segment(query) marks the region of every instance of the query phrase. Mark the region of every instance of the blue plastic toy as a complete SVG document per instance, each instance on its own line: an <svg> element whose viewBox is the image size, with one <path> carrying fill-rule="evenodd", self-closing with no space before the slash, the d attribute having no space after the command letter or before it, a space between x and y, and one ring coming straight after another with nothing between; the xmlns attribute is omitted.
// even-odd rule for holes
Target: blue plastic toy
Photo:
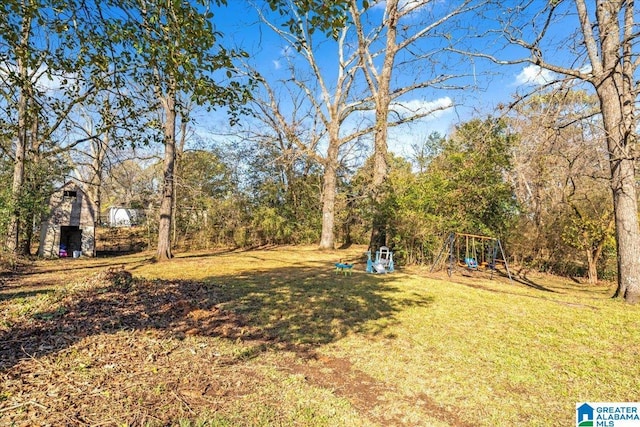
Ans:
<svg viewBox="0 0 640 427"><path fill-rule="evenodd" d="M368 259L367 262L367 272L372 273L378 273L385 274L394 271L394 267L393 254L387 246L383 246L376 252L375 256L375 260L372 260L371 251L367 252Z"/></svg>
<svg viewBox="0 0 640 427"><path fill-rule="evenodd" d="M340 263L335 263L335 273L342 273L345 275L351 275L353 266L353 264L351 264L339 262Z"/></svg>

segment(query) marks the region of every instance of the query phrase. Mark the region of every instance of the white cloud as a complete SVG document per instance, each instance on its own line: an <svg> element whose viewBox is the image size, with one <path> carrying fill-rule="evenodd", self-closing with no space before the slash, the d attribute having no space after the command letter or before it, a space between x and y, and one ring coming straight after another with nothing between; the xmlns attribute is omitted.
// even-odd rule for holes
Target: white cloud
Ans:
<svg viewBox="0 0 640 427"><path fill-rule="evenodd" d="M291 46L284 46L280 51L280 56L283 57L288 58L294 56L293 47Z"/></svg>
<svg viewBox="0 0 640 427"><path fill-rule="evenodd" d="M592 72L592 66L589 64L587 64L579 69L580 72L586 74L591 74Z"/></svg>
<svg viewBox="0 0 640 427"><path fill-rule="evenodd" d="M554 73L548 70L543 69L536 65L529 65L522 70L516 77L516 85L540 85L547 84L555 80Z"/></svg>
<svg viewBox="0 0 640 427"><path fill-rule="evenodd" d="M64 85L64 80L75 80L76 76L70 76L66 78L58 76L50 76L46 74L42 74L35 82L38 87L42 90L49 91L57 91L61 89Z"/></svg>
<svg viewBox="0 0 640 427"><path fill-rule="evenodd" d="M442 135L446 135L454 119L454 105L452 99L448 97L443 97L430 101L420 100L416 99L402 102L393 103L389 108L393 111L390 115L389 120L391 122L401 118L405 119L413 116L425 114L425 116L413 121L408 122L400 126L396 126L389 128L388 142L390 151L403 156L411 156L411 144L421 140L434 131Z"/></svg>
<svg viewBox="0 0 640 427"><path fill-rule="evenodd" d="M427 136L433 132L437 132L441 135L446 135L449 131L456 118L452 99L448 97L444 97L431 101L427 101L413 100L393 105L392 109L405 117L411 114L422 113L429 114L424 117L413 122L389 129L388 142L389 150L401 156L409 157L413 155L413 151L412 144L418 143L424 140ZM389 120L393 120L392 116Z"/></svg>
<svg viewBox="0 0 640 427"><path fill-rule="evenodd" d="M413 11L429 3L429 1L427 0L401 0L399 3L399 9L402 11L409 10Z"/></svg>
<svg viewBox="0 0 640 427"><path fill-rule="evenodd" d="M277 70L281 69L281 62L278 60L273 60L272 62L275 70Z"/></svg>
<svg viewBox="0 0 640 427"><path fill-rule="evenodd" d="M75 83L78 78L76 74L71 73L62 75L54 75L47 72L48 70L46 64L41 64L38 69L31 69L27 70L27 74L34 85L41 91L54 92L61 90L63 87L71 82ZM9 65L8 68L0 68L0 74L5 78L12 74L18 75L19 71L15 65Z"/></svg>
<svg viewBox="0 0 640 427"><path fill-rule="evenodd" d="M443 112L453 107L453 101L448 96L431 101L419 100L414 100L392 103L389 109L402 118L406 118L418 115L425 115L424 120L434 120L443 114ZM391 117L392 121L395 118Z"/></svg>
<svg viewBox="0 0 640 427"><path fill-rule="evenodd" d="M398 10L403 11L411 10L412 12L421 7L426 5L426 4L430 3L430 0L400 0L398 4ZM378 0L370 8L386 10L386 0Z"/></svg>

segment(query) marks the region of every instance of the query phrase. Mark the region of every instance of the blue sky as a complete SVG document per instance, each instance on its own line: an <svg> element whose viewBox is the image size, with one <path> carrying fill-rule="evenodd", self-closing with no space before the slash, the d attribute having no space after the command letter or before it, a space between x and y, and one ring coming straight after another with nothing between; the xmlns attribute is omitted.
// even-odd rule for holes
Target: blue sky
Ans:
<svg viewBox="0 0 640 427"><path fill-rule="evenodd" d="M467 73L467 83L477 78L478 86L464 90L423 90L406 95L401 99L402 105L398 109L407 108L418 109L430 106L457 105L445 111L440 111L415 123L394 129L390 132L389 145L400 153L406 154L405 148L427 136L432 130L446 134L454 123L493 113L497 104L510 102L515 93L530 90L535 84L551 81L554 75L530 65L498 66L486 60L460 57L449 62L444 61L452 73ZM214 7L214 27L224 35L220 41L226 48L241 48L250 54L253 65L275 85L277 80L290 78L285 66L288 59L301 63L284 41L260 21L258 14L248 0L229 0L227 7ZM426 4L407 17L402 25L410 26L432 13L436 14L451 3L444 0L404 0L405 7L420 3ZM223 114L207 113L202 111L197 118L205 136L213 132L206 129L219 129L225 125L227 117ZM479 43L485 43L488 53L513 56L513 49L503 50L502 45L480 40L476 42L471 38L462 38L460 42L474 48ZM335 44L327 43L319 55L321 68L335 70ZM482 32L488 28L486 23L468 18L460 21L458 28L451 29L452 36L456 37L471 26L476 25L475 31ZM563 51L571 46L561 45L553 46L556 40L564 40L567 34L559 34L563 37L551 37L549 52L557 52L557 56L562 57ZM384 9L384 1L373 5L370 11L373 20L380 19ZM410 68L396 71L396 80L407 81L414 77ZM59 78L50 80L43 77L38 83L55 91L59 86ZM517 2L506 0L488 15L505 13L507 6ZM438 41L429 38L421 46L428 48ZM261 4L265 10L269 10L263 0L255 0L255 4ZM546 0L533 0L534 4L546 4ZM442 71L440 67L433 70L426 69L425 73ZM571 29L558 26L560 30L569 33Z"/></svg>
<svg viewBox="0 0 640 427"><path fill-rule="evenodd" d="M407 106L416 109L422 106L437 105L455 105L455 108L438 112L415 123L390 130L389 145L394 151L406 155L410 145L423 139L432 131L447 134L453 125L473 117L480 117L494 113L498 104L511 102L515 93L530 90L533 86L553 80L552 73L527 64L500 66L479 58L458 58L446 64L452 73L467 74L466 85L472 82L478 86L464 90L440 90L426 89L409 94L400 100ZM215 11L215 27L224 34L223 44L228 47L239 47L248 52L255 67L275 85L277 80L291 78L285 66L288 59L302 63L282 39L261 22L254 8L245 1L230 0L228 6ZM405 25L410 26L432 12L437 14L437 9L446 7L444 0L432 0L428 6L424 6L406 18ZM319 56L321 66L330 71L335 68L335 45L329 42ZM413 77L407 69L396 72L396 79L409 81ZM381 3L372 7L371 13L374 18L381 16L385 6ZM497 43L490 53L513 56L513 52L502 51ZM475 23L465 19L459 23L462 32ZM429 39L420 46L429 49L437 41ZM407 0L405 4L420 3L422 0ZM484 31L486 27L479 26L475 31ZM276 20L278 15L269 15Z"/></svg>

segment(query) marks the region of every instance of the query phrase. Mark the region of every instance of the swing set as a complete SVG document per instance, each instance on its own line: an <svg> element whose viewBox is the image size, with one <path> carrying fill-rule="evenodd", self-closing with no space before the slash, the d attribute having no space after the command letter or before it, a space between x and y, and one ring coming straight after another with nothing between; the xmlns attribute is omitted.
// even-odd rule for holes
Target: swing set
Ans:
<svg viewBox="0 0 640 427"><path fill-rule="evenodd" d="M478 271L490 271L492 280L494 273L499 265L503 265L510 282L512 278L502 245L498 238L493 237L462 233L455 233L451 232L447 237L430 271L432 272L446 262L448 276L450 276L457 270L461 269L462 273L471 274Z"/></svg>

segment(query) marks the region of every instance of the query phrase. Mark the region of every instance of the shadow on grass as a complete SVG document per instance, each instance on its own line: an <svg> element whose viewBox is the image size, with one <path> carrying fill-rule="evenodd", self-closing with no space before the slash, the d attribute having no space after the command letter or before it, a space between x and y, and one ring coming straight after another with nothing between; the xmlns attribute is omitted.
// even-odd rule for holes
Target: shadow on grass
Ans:
<svg viewBox="0 0 640 427"><path fill-rule="evenodd" d="M545 292L554 293L558 293L558 291L551 289L548 288L538 284L529 279L525 278L514 277L513 279L514 281L523 285L530 288Z"/></svg>
<svg viewBox="0 0 640 427"><path fill-rule="evenodd" d="M521 284L530 288L546 292L554 293L558 293L557 291L546 287L539 284L528 278L526 274L522 275L518 275L512 276L513 281Z"/></svg>
<svg viewBox="0 0 640 427"><path fill-rule="evenodd" d="M85 270L89 273L93 271L100 270L107 268L136 264L143 265L154 263L151 257L142 258L137 262L133 262L128 258L126 254L119 254L108 257L83 258L79 259L67 258L60 258L52 261L45 267L40 267L25 271L18 274L13 274L12 278L33 276L54 273Z"/></svg>
<svg viewBox="0 0 640 427"><path fill-rule="evenodd" d="M0 333L0 369L7 369L25 358L38 357L63 350L86 336L116 332L120 330L152 330L160 336L180 339L190 336L213 336L247 343L249 350L238 358L250 357L270 348L290 350L303 355L312 355L317 346L333 342L350 333L378 334L394 321L395 314L407 306L428 306L433 299L419 295L401 295L398 289L389 283L394 277L357 273L352 276L339 275L322 268L287 267L238 275L210 277L202 281L160 280L140 280L123 270L106 272L92 277L84 291L78 291L63 298L47 312L37 313L28 320L12 325L9 330Z"/></svg>
<svg viewBox="0 0 640 427"><path fill-rule="evenodd" d="M52 294L54 291L51 289L44 289L28 291L4 292L0 289L0 301L4 301L14 299L27 298L34 297L40 295L45 295Z"/></svg>
<svg viewBox="0 0 640 427"><path fill-rule="evenodd" d="M508 285L512 282L518 283L532 289L534 289L545 292L553 293L557 293L559 292L535 282L527 276L526 271L523 275L521 272L508 274L506 270L496 269L494 270L476 271L463 273L462 276L473 278L477 275L481 275L481 277L492 280L497 280ZM495 292L501 292L501 290L485 288L488 290Z"/></svg>

